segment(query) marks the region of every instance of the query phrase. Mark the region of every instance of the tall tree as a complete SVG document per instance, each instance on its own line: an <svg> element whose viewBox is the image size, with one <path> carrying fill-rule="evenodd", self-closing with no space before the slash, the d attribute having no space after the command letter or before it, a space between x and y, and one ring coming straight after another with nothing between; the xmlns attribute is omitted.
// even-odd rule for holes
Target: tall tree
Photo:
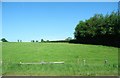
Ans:
<svg viewBox="0 0 120 78"><path fill-rule="evenodd" d="M119 18L120 20L120 15L116 12L112 12L111 14L107 14L104 16L101 14L96 14L92 17L89 19L84 21L80 21L78 25L76 26L74 34L75 38L79 40L79 39L84 37L88 37L91 38L89 37L102 36L109 36L107 35L111 36L116 35L120 35L120 26L118 22L120 22Z"/></svg>

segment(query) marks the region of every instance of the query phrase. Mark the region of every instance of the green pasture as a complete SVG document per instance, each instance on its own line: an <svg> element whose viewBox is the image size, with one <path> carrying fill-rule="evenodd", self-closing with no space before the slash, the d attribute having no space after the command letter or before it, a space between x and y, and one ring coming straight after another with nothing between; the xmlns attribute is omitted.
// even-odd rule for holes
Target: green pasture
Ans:
<svg viewBox="0 0 120 78"><path fill-rule="evenodd" d="M108 76L106 75L117 76L118 74L118 48L105 46L100 45L96 45L78 44L60 43L38 43L24 42L20 43L12 42L5 42L7 43L2 43L2 62L2 73L4 76L8 76L12 75L17 76L56 76L102 76ZM28 63L29 62L37 62L35 63L44 62L55 62L64 61L64 64L53 64L35 65L21 65L20 62ZM107 63L105 63L105 60L107 60ZM85 63L84 61L85 59Z"/></svg>
<svg viewBox="0 0 120 78"><path fill-rule="evenodd" d="M0 76L2 76L2 62L1 64L2 60L2 43L0 41Z"/></svg>

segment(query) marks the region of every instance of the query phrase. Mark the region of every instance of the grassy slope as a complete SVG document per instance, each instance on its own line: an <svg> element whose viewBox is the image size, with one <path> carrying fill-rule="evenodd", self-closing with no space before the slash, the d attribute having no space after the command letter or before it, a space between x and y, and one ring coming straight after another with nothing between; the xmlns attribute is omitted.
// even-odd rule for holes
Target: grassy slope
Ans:
<svg viewBox="0 0 120 78"><path fill-rule="evenodd" d="M1 64L2 58L2 43L0 41L0 76L2 76L2 62Z"/></svg>
<svg viewBox="0 0 120 78"><path fill-rule="evenodd" d="M3 65L3 75L49 75L47 76L53 75L62 76L67 75L71 76L72 75L117 75L118 70L116 69L119 69L115 66L118 65L118 48L102 46L90 45L77 44L59 43L3 43ZM64 64L57 64L49 65L51 64L45 65L19 65L20 60L22 62L37 62L46 61L50 62L59 61L63 61L66 63ZM107 59L109 64L108 65L104 65L104 60ZM86 61L86 65L83 65L83 59L87 60Z"/></svg>

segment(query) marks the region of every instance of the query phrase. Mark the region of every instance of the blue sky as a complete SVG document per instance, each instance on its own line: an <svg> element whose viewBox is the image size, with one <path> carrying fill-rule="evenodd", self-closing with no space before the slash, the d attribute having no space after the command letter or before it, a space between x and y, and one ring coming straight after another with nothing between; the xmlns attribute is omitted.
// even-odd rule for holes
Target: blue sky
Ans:
<svg viewBox="0 0 120 78"><path fill-rule="evenodd" d="M16 41L19 39L24 40L22 41L40 40L42 39L47 40L59 40L64 39L68 37L70 37L74 38L74 30L76 26L79 22L81 20L89 19L91 17L96 13L101 14L101 13L105 15L105 14L110 13L113 11L117 11L118 7L117 2L4 2L2 5L2 37L3 37L10 41Z"/></svg>
<svg viewBox="0 0 120 78"><path fill-rule="evenodd" d="M2 2L0 2L0 18L1 16L0 21L0 39L2 36Z"/></svg>
<svg viewBox="0 0 120 78"><path fill-rule="evenodd" d="M4 2L118 2L120 0L1 0Z"/></svg>

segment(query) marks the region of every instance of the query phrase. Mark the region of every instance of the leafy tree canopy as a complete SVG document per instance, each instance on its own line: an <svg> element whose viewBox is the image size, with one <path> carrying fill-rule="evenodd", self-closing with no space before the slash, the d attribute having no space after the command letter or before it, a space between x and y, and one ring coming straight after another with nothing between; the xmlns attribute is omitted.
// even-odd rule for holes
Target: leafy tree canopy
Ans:
<svg viewBox="0 0 120 78"><path fill-rule="evenodd" d="M101 14L96 14L92 17L87 20L83 21L80 21L78 25L76 26L74 34L75 38L78 39L82 37L93 37L103 35L120 35L120 26L118 22L120 22L120 14L119 16L118 12L112 12L111 14L107 14L104 16Z"/></svg>
<svg viewBox="0 0 120 78"><path fill-rule="evenodd" d="M1 41L4 42L9 42L4 38L2 38Z"/></svg>

